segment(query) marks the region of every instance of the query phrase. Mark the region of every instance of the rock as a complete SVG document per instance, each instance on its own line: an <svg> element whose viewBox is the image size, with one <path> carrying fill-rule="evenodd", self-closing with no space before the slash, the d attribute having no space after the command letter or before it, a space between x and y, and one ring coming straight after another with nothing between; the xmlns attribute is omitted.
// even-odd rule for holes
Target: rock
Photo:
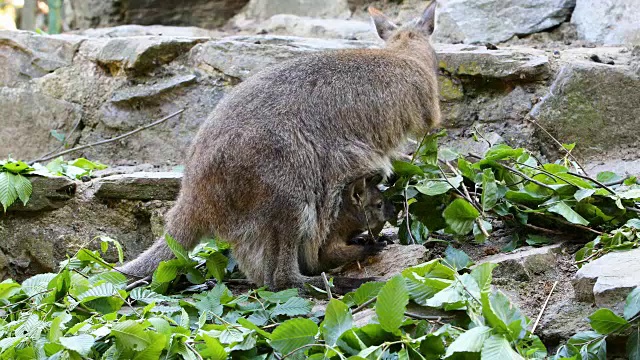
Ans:
<svg viewBox="0 0 640 360"><path fill-rule="evenodd" d="M550 76L550 66L548 57L542 51L522 48L511 48L507 50L489 50L484 47L480 47L464 45L455 45L437 44L436 49L439 61L439 67L446 72L457 77L472 77L477 76L485 78L490 78L508 80L532 81L545 79Z"/></svg>
<svg viewBox="0 0 640 360"><path fill-rule="evenodd" d="M576 298L580 301L595 303L599 307L608 307L615 311L621 311L624 306L625 299L632 289L640 285L640 277L637 276L640 271L640 262L637 261L640 256L640 249L633 249L628 251L612 252L607 254L602 257L584 265L576 274L573 283Z"/></svg>
<svg viewBox="0 0 640 360"><path fill-rule="evenodd" d="M198 66L198 64L204 64L229 76L241 79L247 78L252 72L294 57L295 56L316 51L351 48L373 47L375 43L332 39L316 39L285 36L234 36L215 41L210 41L195 49L191 55L191 62Z"/></svg>
<svg viewBox="0 0 640 360"><path fill-rule="evenodd" d="M74 56L82 40L80 37L66 36L53 37L25 31L10 31L0 30L0 62L2 66L0 73L0 86L7 86L11 87L48 74L61 67L71 65Z"/></svg>
<svg viewBox="0 0 640 360"><path fill-rule="evenodd" d="M478 1L456 0L444 0L439 2L438 15L435 34L436 41L454 43L460 42L469 43L497 43L505 41L517 35L524 35L539 32L556 26L564 22L570 14L576 0L510 0L504 1L496 0Z"/></svg>
<svg viewBox="0 0 640 360"><path fill-rule="evenodd" d="M82 29L104 27L127 24L149 25L154 24L182 26L194 26L206 28L215 28L220 26L235 15L247 4L248 0L192 0L182 3L169 0L131 0L127 1L113 0L65 0L66 22L72 29Z"/></svg>
<svg viewBox="0 0 640 360"><path fill-rule="evenodd" d="M378 37L373 28L369 22L354 20L312 18L286 14L281 14L272 16L272 17L258 26L258 28L266 31L271 34L280 34L304 37L325 38L333 38L355 40L362 40L377 41Z"/></svg>
<svg viewBox="0 0 640 360"><path fill-rule="evenodd" d="M68 133L82 116L82 110L80 106L64 101L55 99L44 94L27 89L23 89L0 87L0 144L0 159L8 157L10 153L14 158L28 160L42 155L56 148L60 143L50 135L51 130L55 130L61 133ZM69 143L73 143L73 138Z"/></svg>
<svg viewBox="0 0 640 360"><path fill-rule="evenodd" d="M109 69L113 75L121 70L134 71L138 73L144 73L160 65L168 63L172 61L180 55L187 52L198 43L206 41L206 38L156 37L146 37L138 37L116 38L108 40L98 47L98 51L94 55L94 60L99 64Z"/></svg>
<svg viewBox="0 0 640 360"><path fill-rule="evenodd" d="M637 144L640 139L640 135L637 130L640 126L640 75L625 66L614 66L588 61L576 61L562 65L547 95L532 109L531 114L550 132L564 143L577 143L575 152L585 157L597 157L601 159L607 155L613 157L616 152L629 152L637 154ZM549 146L546 150L552 153L558 150L548 142Z"/></svg>
<svg viewBox="0 0 640 360"><path fill-rule="evenodd" d="M396 275L408 267L416 265L425 261L427 251L425 247L421 245L405 245L393 244L388 246L378 254L367 259L360 263L360 268L355 264L346 266L341 269L339 273L342 276L358 278L375 276L384 279L388 279Z"/></svg>
<svg viewBox="0 0 640 360"><path fill-rule="evenodd" d="M310 0L250 0L248 5L243 11L242 15L248 19L253 19L262 20L267 19L274 15L281 14L288 14L302 16L329 17L330 18L347 18L350 14L349 4L347 0L326 0L322 1Z"/></svg>
<svg viewBox="0 0 640 360"><path fill-rule="evenodd" d="M517 281L529 281L534 275L538 275L554 271L557 260L557 254L561 252L561 244L555 244L538 248L528 247L520 248L512 252L504 254L498 254L484 258L476 264L478 265L485 263L493 263L501 265L494 270L494 278L506 278Z"/></svg>
<svg viewBox="0 0 640 360"><path fill-rule="evenodd" d="M640 44L640 8L637 0L577 0L575 9L572 16L571 21L575 25L580 38L594 42L606 44Z"/></svg>
<svg viewBox="0 0 640 360"><path fill-rule="evenodd" d="M186 75L176 76L166 79L153 80L149 83L143 84L137 84L136 86L129 88L125 88L119 89L112 94L111 102L115 103L139 100L147 98L152 98L181 86L185 86L193 83L196 79L196 75Z"/></svg>
<svg viewBox="0 0 640 360"><path fill-rule="evenodd" d="M174 200L178 194L182 177L182 173L168 172L140 172L131 174L115 175L106 177L96 180L95 185L95 196L99 198L112 199L147 200Z"/></svg>
<svg viewBox="0 0 640 360"><path fill-rule="evenodd" d="M105 28L91 28L71 32L74 34L94 38L116 38L123 37L146 36L186 37L209 38L223 36L222 32L215 30L210 30L196 27L153 25L149 26L133 25L122 25L118 26Z"/></svg>
<svg viewBox="0 0 640 360"><path fill-rule="evenodd" d="M32 184L33 192L26 206L22 205L22 202L17 202L8 208L9 212L27 211L31 212L42 211L47 211L57 209L65 205L66 201L71 199L74 195L76 190L76 183L68 178L59 176L53 177L31 176L28 177Z"/></svg>

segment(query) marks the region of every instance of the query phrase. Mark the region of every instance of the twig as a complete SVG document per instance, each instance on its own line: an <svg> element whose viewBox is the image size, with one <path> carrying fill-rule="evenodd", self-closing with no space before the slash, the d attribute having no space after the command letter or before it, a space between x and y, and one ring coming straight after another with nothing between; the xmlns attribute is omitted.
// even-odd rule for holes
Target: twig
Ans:
<svg viewBox="0 0 640 360"><path fill-rule="evenodd" d="M404 208L405 222L407 230L407 234L408 234L411 241L411 244L415 244L417 243L412 233L410 228L410 224L409 207L407 194L408 182L407 183L403 192L404 198Z"/></svg>
<svg viewBox="0 0 640 360"><path fill-rule="evenodd" d="M626 210L638 213L640 213L640 209L635 208L626 206L624 206Z"/></svg>
<svg viewBox="0 0 640 360"><path fill-rule="evenodd" d="M504 164L497 162L493 162L496 164L516 174L526 180L542 187L546 188L555 192L555 189L546 184L543 183L529 177L520 171L514 168ZM468 153L468 156L472 158L479 159L483 159L480 156L472 153Z"/></svg>
<svg viewBox="0 0 640 360"><path fill-rule="evenodd" d="M152 280L152 276L150 275L149 275L132 283L128 285L125 289L127 292L132 290L140 286L147 285L150 283L148 282Z"/></svg>
<svg viewBox="0 0 640 360"><path fill-rule="evenodd" d="M71 137L77 128L78 128L82 118L80 117L76 122L73 127L71 131L68 134L62 141L61 145L57 147L53 150L41 156L42 157L48 156L58 151L63 148L67 143L67 142ZM37 159L33 162L38 161Z"/></svg>
<svg viewBox="0 0 640 360"><path fill-rule="evenodd" d="M323 282L324 283L326 292L327 292L328 300L332 300L333 298L330 285L326 275L325 272L322 272L321 274Z"/></svg>
<svg viewBox="0 0 640 360"><path fill-rule="evenodd" d="M203 358L189 342L185 342L185 345L196 355L199 360L204 360Z"/></svg>
<svg viewBox="0 0 640 360"><path fill-rule="evenodd" d="M580 174L574 172L568 171L568 174L587 180L591 181L598 185L599 187L603 188L609 192L610 193L614 195L616 194L616 192L604 184L595 179L591 178L591 177Z"/></svg>
<svg viewBox="0 0 640 360"><path fill-rule="evenodd" d="M186 110L182 109L178 111L152 123L138 128L134 130L129 132L110 139L103 140L96 142L79 146L74 148L63 151L53 154L48 155L36 160L30 161L29 164L32 164L39 161L44 161L48 160L74 152L87 148L114 142L135 134L139 132L150 128L158 125L180 114Z"/></svg>
<svg viewBox="0 0 640 360"><path fill-rule="evenodd" d="M527 223L528 224L524 224L524 226L531 229L536 231L543 232L556 235L564 235L565 233L561 231L549 229L541 227Z"/></svg>
<svg viewBox="0 0 640 360"><path fill-rule="evenodd" d="M306 348L318 346L321 347L325 347L332 348L327 345L323 344L306 344L295 349L290 352L282 357L281 360L283 360L291 356L297 352L298 351Z"/></svg>
<svg viewBox="0 0 640 360"><path fill-rule="evenodd" d="M422 315L414 313L408 312L403 313L406 317L413 318L419 320L423 320L436 322L441 323L439 322L443 319L451 319L454 317L452 316L432 316Z"/></svg>
<svg viewBox="0 0 640 360"><path fill-rule="evenodd" d="M437 165L445 181L463 198L469 201L470 201L470 203L480 211L477 207L471 200L466 197L464 193L463 193L449 181L446 175L446 174L440 165L439 164Z"/></svg>
<svg viewBox="0 0 640 360"><path fill-rule="evenodd" d="M352 311L352 314L355 314L361 311L366 308L372 303L377 300L377 296L368 300L362 304Z"/></svg>
<svg viewBox="0 0 640 360"><path fill-rule="evenodd" d="M595 257L604 253L604 249L598 249L592 254L586 258L583 259L575 262L576 265L579 264L583 263L588 262Z"/></svg>
<svg viewBox="0 0 640 360"><path fill-rule="evenodd" d="M54 290L52 289L47 289L49 290L44 290L30 296L24 299L8 305L0 306L0 309L4 309L10 307L15 306L19 304L24 303L37 296Z"/></svg>
<svg viewBox="0 0 640 360"><path fill-rule="evenodd" d="M527 119L527 120L535 125L540 129L554 141L561 149L565 151L570 158L575 161L576 165L577 164L584 174L588 174L585 169L577 159L573 155L570 151L566 149L560 141L559 141L541 125L536 121L536 119L531 116L529 116L525 118Z"/></svg>
<svg viewBox="0 0 640 360"><path fill-rule="evenodd" d="M484 236L488 239L490 238L490 235L482 223L482 221L479 217L475 219L475 221L478 227Z"/></svg>
<svg viewBox="0 0 640 360"><path fill-rule="evenodd" d="M535 331L544 312L557 284L558 284L558 281L555 281L544 303L542 308L539 313L537 318L532 328L531 333L533 334Z"/></svg>

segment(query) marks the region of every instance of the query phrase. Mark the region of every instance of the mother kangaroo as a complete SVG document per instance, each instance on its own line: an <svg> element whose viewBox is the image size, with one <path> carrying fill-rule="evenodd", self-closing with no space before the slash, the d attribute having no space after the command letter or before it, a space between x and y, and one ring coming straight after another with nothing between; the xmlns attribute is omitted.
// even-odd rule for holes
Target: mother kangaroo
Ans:
<svg viewBox="0 0 640 360"><path fill-rule="evenodd" d="M385 48L329 51L298 57L259 72L234 88L219 104L199 130L188 152L181 190L176 203L167 216L166 231L186 248L191 249L205 236L215 235L231 243L239 267L252 283L274 290L301 286L306 282L321 284L318 276L310 277L320 269L319 255L340 210L343 190L348 183L371 174L391 171L391 160L410 135L420 135L439 124L440 116L437 77L437 59L429 37L433 33L436 4L433 0L420 18L399 28L379 11L371 7L369 11L378 34L385 42ZM138 257L120 268L126 274L141 276L151 274L160 262L174 257L162 238Z"/></svg>

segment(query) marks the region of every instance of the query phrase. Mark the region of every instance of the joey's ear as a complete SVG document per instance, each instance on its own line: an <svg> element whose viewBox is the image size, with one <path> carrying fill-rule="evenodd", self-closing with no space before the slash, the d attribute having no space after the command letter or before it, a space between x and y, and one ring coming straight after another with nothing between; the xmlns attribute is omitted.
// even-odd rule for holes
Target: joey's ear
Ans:
<svg viewBox="0 0 640 360"><path fill-rule="evenodd" d="M437 1L433 0L426 9L421 17L418 21L416 25L419 29L429 35L433 34L435 25L435 16Z"/></svg>
<svg viewBox="0 0 640 360"><path fill-rule="evenodd" d="M373 7L369 7L368 10L377 32L379 36L382 40L387 40L392 32L397 29L397 25L393 23L390 19L379 10Z"/></svg>
<svg viewBox="0 0 640 360"><path fill-rule="evenodd" d="M360 205L362 202L365 195L366 185L366 178L361 178L352 182L349 186L349 190L350 198L353 204Z"/></svg>

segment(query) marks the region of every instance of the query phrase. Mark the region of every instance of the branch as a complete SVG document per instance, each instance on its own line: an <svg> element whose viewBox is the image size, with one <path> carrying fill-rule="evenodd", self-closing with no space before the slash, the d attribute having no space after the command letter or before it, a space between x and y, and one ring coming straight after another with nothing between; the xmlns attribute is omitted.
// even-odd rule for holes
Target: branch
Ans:
<svg viewBox="0 0 640 360"><path fill-rule="evenodd" d="M544 303L542 308L539 313L537 318L532 328L531 333L533 334L535 331L543 314L552 295L559 281L555 281Z"/></svg>
<svg viewBox="0 0 640 360"><path fill-rule="evenodd" d="M568 171L568 174L587 180L591 181L598 185L599 187L603 188L613 195L616 195L616 192L610 188L606 185L600 182L599 181L588 176L582 175L574 172Z"/></svg>
<svg viewBox="0 0 640 360"><path fill-rule="evenodd" d="M328 300L332 300L333 298L330 285L326 275L325 272L322 272L321 274L323 282L324 283L326 292L327 292Z"/></svg>
<svg viewBox="0 0 640 360"><path fill-rule="evenodd" d="M530 116L529 116L525 118L527 119L527 120L535 125L540 129L554 141L561 149L565 151L570 158L575 161L576 165L577 164L584 174L588 174L585 169L583 165L575 158L571 152L571 151L567 150L560 141L559 141L541 125L534 118Z"/></svg>
<svg viewBox="0 0 640 360"><path fill-rule="evenodd" d="M355 314L361 311L367 307L372 303L377 300L377 296L368 300L362 304L352 311L352 314Z"/></svg>
<svg viewBox="0 0 640 360"><path fill-rule="evenodd" d="M185 108L178 111L163 118L152 123L138 128L134 130L111 139L102 140L97 142L92 143L83 145L70 149L53 154L47 155L35 160L29 161L29 164L32 164L36 162L49 160L63 155L81 150L87 148L95 146L102 145L120 140L135 134L139 132L150 128L158 125L184 112Z"/></svg>

